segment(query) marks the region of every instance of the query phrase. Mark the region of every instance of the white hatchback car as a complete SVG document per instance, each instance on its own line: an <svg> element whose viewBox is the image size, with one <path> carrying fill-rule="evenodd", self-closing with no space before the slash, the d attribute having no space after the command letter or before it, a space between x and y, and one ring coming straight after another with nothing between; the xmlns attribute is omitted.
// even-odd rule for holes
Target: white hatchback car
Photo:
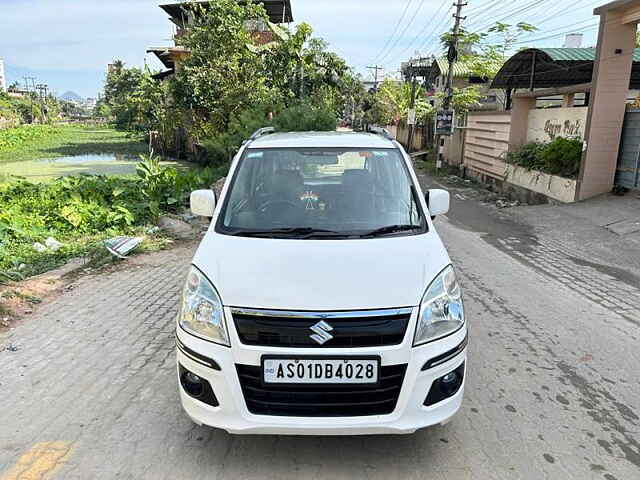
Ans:
<svg viewBox="0 0 640 480"><path fill-rule="evenodd" d="M238 152L218 202L211 190L192 192L191 209L196 214L212 218L212 223L195 256L184 288L177 323L177 363L181 401L186 412L196 423L221 428L235 434L279 434L336 435L406 433L448 421L461 407L465 380L467 335L461 290L448 255L431 219L449 210L449 193L432 189L423 196L409 156L387 133L276 133L271 129L260 129Z"/></svg>

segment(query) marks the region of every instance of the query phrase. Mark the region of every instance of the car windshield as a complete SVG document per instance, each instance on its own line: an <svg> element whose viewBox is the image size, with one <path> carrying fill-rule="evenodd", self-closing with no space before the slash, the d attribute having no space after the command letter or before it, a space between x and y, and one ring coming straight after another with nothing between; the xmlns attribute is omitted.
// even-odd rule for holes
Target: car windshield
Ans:
<svg viewBox="0 0 640 480"><path fill-rule="evenodd" d="M246 149L235 174L220 215L217 227L218 232L232 235L295 238L370 237L408 234L424 232L426 226L415 188L400 152L395 149L370 150L349 148L339 149L306 148L302 149L269 149Z"/></svg>

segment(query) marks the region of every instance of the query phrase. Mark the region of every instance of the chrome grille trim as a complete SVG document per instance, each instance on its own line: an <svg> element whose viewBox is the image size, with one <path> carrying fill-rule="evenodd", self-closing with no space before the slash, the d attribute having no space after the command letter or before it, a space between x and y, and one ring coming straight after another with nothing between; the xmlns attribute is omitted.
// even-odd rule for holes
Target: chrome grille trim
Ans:
<svg viewBox="0 0 640 480"><path fill-rule="evenodd" d="M404 307L388 309L368 310L330 311L297 311L283 310L255 309L239 307L230 307L232 314L265 317L291 318L324 320L324 319L341 318L386 317L384 316L409 315L413 312L413 307Z"/></svg>

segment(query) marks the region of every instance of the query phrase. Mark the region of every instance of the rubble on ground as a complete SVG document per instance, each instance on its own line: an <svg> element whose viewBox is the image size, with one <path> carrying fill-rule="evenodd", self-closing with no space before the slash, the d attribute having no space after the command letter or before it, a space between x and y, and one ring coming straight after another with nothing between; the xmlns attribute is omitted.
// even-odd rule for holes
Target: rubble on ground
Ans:
<svg viewBox="0 0 640 480"><path fill-rule="evenodd" d="M132 251L140 245L144 239L141 237L133 237L122 236L113 238L104 241L105 248L113 255L120 258L124 258Z"/></svg>

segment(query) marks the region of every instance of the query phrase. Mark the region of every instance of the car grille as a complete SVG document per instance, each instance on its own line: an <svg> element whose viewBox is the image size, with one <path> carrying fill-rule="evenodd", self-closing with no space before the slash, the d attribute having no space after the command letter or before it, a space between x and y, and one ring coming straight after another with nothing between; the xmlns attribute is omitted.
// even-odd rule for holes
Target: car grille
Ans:
<svg viewBox="0 0 640 480"><path fill-rule="evenodd" d="M326 417L364 416L389 414L394 411L401 389L407 365L381 366L379 384L371 385L304 385L279 385L263 384L261 366L236 365L237 371L247 407L251 414L281 416Z"/></svg>
<svg viewBox="0 0 640 480"><path fill-rule="evenodd" d="M412 311L411 307L383 310L335 312L293 312L287 311L253 310L234 308L231 313L242 344L275 347L312 347L337 348L370 347L402 344ZM329 338L326 342L321 344L312 338L314 332L310 329L320 321L326 322L331 328Z"/></svg>

